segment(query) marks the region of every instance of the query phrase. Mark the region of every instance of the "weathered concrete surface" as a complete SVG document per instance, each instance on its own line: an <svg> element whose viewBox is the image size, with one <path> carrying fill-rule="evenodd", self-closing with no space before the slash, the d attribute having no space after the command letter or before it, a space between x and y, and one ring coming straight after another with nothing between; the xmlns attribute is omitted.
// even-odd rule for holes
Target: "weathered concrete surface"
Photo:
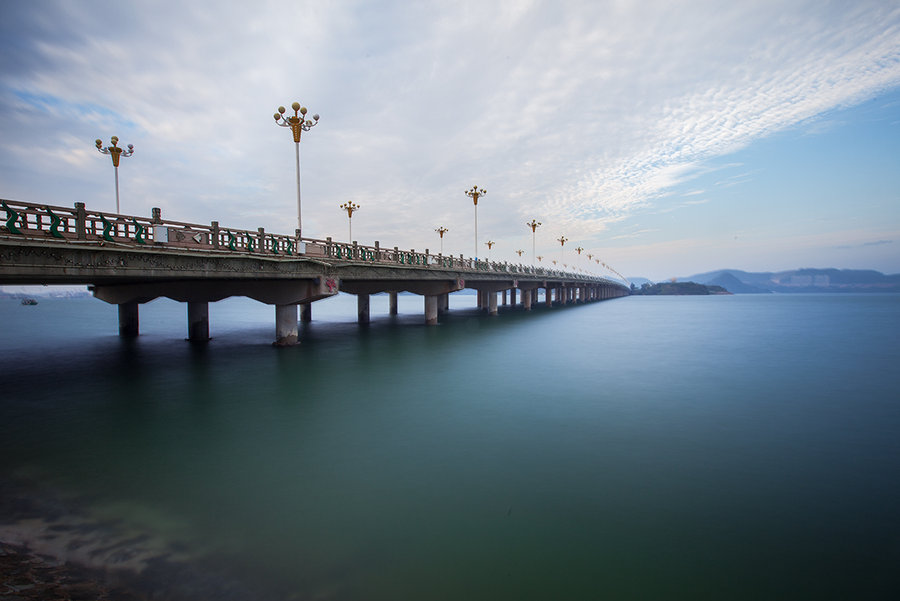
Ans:
<svg viewBox="0 0 900 601"><path fill-rule="evenodd" d="M353 294L366 294L408 292L421 295L435 295L458 291L464 287L458 278L446 279L406 280L394 279L373 280L361 279L348 279L346 275L341 277L340 286L341 291Z"/></svg>
<svg viewBox="0 0 900 601"><path fill-rule="evenodd" d="M279 279L283 280L321 278L328 274L328 265L319 261L299 258L294 260L276 259L258 255L209 251L205 252L128 246L109 243L103 246L81 244L76 242L58 243L24 241L20 243L0 238L0 283L21 285L29 284L103 284L135 282L209 279L244 280Z"/></svg>
<svg viewBox="0 0 900 601"><path fill-rule="evenodd" d="M337 285L332 279L330 288L325 277L317 280L264 280L258 281L236 280L196 280L154 281L142 283L102 284L93 286L92 291L95 297L112 304L131 302L145 303L159 297L165 297L181 302L213 302L234 296L245 296L267 304L280 304L307 303L334 295L339 291Z"/></svg>
<svg viewBox="0 0 900 601"><path fill-rule="evenodd" d="M296 345L299 339L298 332L298 304L281 304L276 306L276 339L274 343L275 346L289 346Z"/></svg>
<svg viewBox="0 0 900 601"><path fill-rule="evenodd" d="M438 296L434 295L426 295L424 298L424 303L425 319L426 325L436 325L438 322Z"/></svg>
<svg viewBox="0 0 900 601"><path fill-rule="evenodd" d="M131 338L139 336L139 311L137 302L126 302L118 305L119 336L129 338Z"/></svg>
<svg viewBox="0 0 900 601"><path fill-rule="evenodd" d="M204 302L187 302L188 329L188 339L193 342L203 342L209 340L209 316L208 303Z"/></svg>

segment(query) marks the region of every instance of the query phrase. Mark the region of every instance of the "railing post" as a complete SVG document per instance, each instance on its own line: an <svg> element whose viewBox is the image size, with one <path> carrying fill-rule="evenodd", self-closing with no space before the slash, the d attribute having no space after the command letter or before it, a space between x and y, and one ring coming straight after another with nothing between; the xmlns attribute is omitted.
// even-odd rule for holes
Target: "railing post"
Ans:
<svg viewBox="0 0 900 601"><path fill-rule="evenodd" d="M260 253L265 253L266 249L266 244L265 231L263 227L258 227L258 244L257 248Z"/></svg>
<svg viewBox="0 0 900 601"><path fill-rule="evenodd" d="M75 220L76 238L80 240L86 239L86 216L85 203L81 202L75 202Z"/></svg>
<svg viewBox="0 0 900 601"><path fill-rule="evenodd" d="M394 262L401 262L400 259L399 250L397 246L395 246L394 249L394 256L393 258Z"/></svg>
<svg viewBox="0 0 900 601"><path fill-rule="evenodd" d="M379 241L376 240L374 244L375 248L375 254L374 261L380 261L381 259L380 245Z"/></svg>
<svg viewBox="0 0 900 601"><path fill-rule="evenodd" d="M211 242L214 249L219 249L219 221L211 221L211 234L212 238Z"/></svg>
<svg viewBox="0 0 900 601"><path fill-rule="evenodd" d="M155 207L151 209L152 216L151 219L151 223L156 224L162 224L161 213L161 208Z"/></svg>
<svg viewBox="0 0 900 601"><path fill-rule="evenodd" d="M425 251L425 266L428 267L429 265L429 257L430 253L428 248L426 248Z"/></svg>
<svg viewBox="0 0 900 601"><path fill-rule="evenodd" d="M356 241L352 241L352 258L358 260L359 258L359 254L358 245Z"/></svg>
<svg viewBox="0 0 900 601"><path fill-rule="evenodd" d="M331 258L332 256L332 239L330 236L326 238L326 247L325 256Z"/></svg>

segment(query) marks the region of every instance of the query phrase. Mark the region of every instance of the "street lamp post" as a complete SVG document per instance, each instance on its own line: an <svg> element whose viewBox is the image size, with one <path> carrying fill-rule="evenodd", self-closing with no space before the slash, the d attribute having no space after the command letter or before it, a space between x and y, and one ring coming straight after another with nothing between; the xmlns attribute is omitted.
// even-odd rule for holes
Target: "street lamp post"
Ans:
<svg viewBox="0 0 900 601"><path fill-rule="evenodd" d="M557 239L560 243L561 244L560 259L560 263L562 263L563 259L563 250L564 244L569 240L563 236L561 236L561 237Z"/></svg>
<svg viewBox="0 0 900 601"><path fill-rule="evenodd" d="M100 139L95 139L95 145L99 152L106 155L110 155L113 163L115 174L116 204L116 213L120 214L119 184L118 183L118 168L121 157L128 157L132 156L134 149L132 144L127 144L127 150L119 147L118 146L119 137L115 136L111 136L111 146L103 147Z"/></svg>
<svg viewBox="0 0 900 601"><path fill-rule="evenodd" d="M360 206L352 202L342 203L339 208L340 208L346 211L348 215L348 231L349 237L348 242L353 242L352 235L352 214L356 211L360 209Z"/></svg>
<svg viewBox="0 0 900 601"><path fill-rule="evenodd" d="M496 244L496 242L491 240L485 242L485 244L488 248L489 249L488 256L488 261L490 261L490 252L492 248L492 246Z"/></svg>
<svg viewBox="0 0 900 601"><path fill-rule="evenodd" d="M533 236L532 260L532 264L534 265L535 253L535 233L537 228L543 224L533 219L533 220L525 225L529 226L532 230Z"/></svg>
<svg viewBox="0 0 900 601"><path fill-rule="evenodd" d="M443 235L450 230L447 230L449 229L442 226L438 226L440 227L433 230L440 235L440 250L441 256L443 253Z"/></svg>
<svg viewBox="0 0 900 601"><path fill-rule="evenodd" d="M477 244L478 237L477 232L477 211L478 199L482 196L486 195L487 191L484 189L480 189L476 186L473 186L471 190L465 191L465 194L473 199L475 211L475 241L474 239L475 259L477 260L478 249Z"/></svg>
<svg viewBox="0 0 900 601"><path fill-rule="evenodd" d="M575 249L578 255L577 259L576 260L576 268L580 269L580 258L581 254L584 250L584 248L579 246Z"/></svg>
<svg viewBox="0 0 900 601"><path fill-rule="evenodd" d="M298 102L294 102L291 107L294 111L294 115L285 117L286 108L282 106L278 107L277 111L273 116L277 125L290 128L292 132L295 144L296 154L297 204L297 232L298 238L301 237L302 226L301 215L300 164L300 147L301 133L309 130L319 122L319 114L314 114L311 120L306 120L307 108L301 106Z"/></svg>

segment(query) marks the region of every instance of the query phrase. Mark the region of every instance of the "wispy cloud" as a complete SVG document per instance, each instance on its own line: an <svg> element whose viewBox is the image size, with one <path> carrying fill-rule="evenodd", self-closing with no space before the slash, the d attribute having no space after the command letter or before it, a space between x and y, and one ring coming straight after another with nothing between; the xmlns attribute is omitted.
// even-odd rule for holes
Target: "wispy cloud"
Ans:
<svg viewBox="0 0 900 601"><path fill-rule="evenodd" d="M874 241L870 241L857 244L836 246L835 248L840 249L854 249L880 246L894 243L894 240L878 240Z"/></svg>
<svg viewBox="0 0 900 601"><path fill-rule="evenodd" d="M228 3L213 11L201 5L181 2L119 5L16 3L4 8L5 60L0 73L0 161L9 168L1 184L18 196L64 203L109 197L108 165L92 159L92 139L116 134L136 144L136 155L122 175L125 205L143 213L158 205L174 218L229 222L278 231L293 230L293 149L288 135L274 127L271 112L298 99L323 117L302 143L304 223L311 235L329 235L345 227L336 204L351 199L365 206L353 228L362 240L378 237L419 248L436 244L432 231L437 221L451 230L444 242L456 252L470 249L472 206L461 191L474 184L490 189L479 214L479 230L498 239L498 256L508 255L529 236L523 222L534 217L546 223L538 235L550 241L554 232L590 241L644 208L686 202L666 195L710 169L708 161L799 123L809 123L826 111L856 103L900 83L900 6L876 1L837 5L817 2L668 3L545 2L513 3L324 3L316 6L272 1L254 4ZM39 166L28 158L36 146L53 149ZM746 173L717 185L734 185L750 176Z"/></svg>

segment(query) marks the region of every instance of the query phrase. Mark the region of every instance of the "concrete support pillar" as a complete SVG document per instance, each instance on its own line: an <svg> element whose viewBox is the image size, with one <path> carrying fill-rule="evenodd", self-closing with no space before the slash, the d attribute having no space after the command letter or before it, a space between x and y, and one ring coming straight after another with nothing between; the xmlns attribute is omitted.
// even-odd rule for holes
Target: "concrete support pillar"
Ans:
<svg viewBox="0 0 900 601"><path fill-rule="evenodd" d="M389 292L389 314L392 316L396 316L398 313L398 292Z"/></svg>
<svg viewBox="0 0 900 601"><path fill-rule="evenodd" d="M139 336L139 311L137 302L126 302L118 305L119 333L120 337L131 338Z"/></svg>
<svg viewBox="0 0 900 601"><path fill-rule="evenodd" d="M275 305L276 321L276 339L274 343L275 346L289 346L298 344L298 304L294 303L295 304Z"/></svg>
<svg viewBox="0 0 900 601"><path fill-rule="evenodd" d="M489 299L489 315L498 315L498 308L497 303L498 299L497 296L497 292L493 291L488 293Z"/></svg>
<svg viewBox="0 0 900 601"><path fill-rule="evenodd" d="M516 293L517 289L516 288L512 288L511 290L510 288L510 305L514 307L517 304L516 299Z"/></svg>
<svg viewBox="0 0 900 601"><path fill-rule="evenodd" d="M504 289L502 292L502 305L505 306L507 305L507 290ZM512 303L513 304L515 304L514 299Z"/></svg>
<svg viewBox="0 0 900 601"><path fill-rule="evenodd" d="M445 293L438 296L438 314L444 314L449 312L449 293Z"/></svg>
<svg viewBox="0 0 900 601"><path fill-rule="evenodd" d="M551 307L552 305L552 288L548 286L546 287L545 288L545 303L547 307Z"/></svg>
<svg viewBox="0 0 900 601"><path fill-rule="evenodd" d="M311 323L312 319L311 303L305 303L300 305L300 321L304 323Z"/></svg>
<svg viewBox="0 0 900 601"><path fill-rule="evenodd" d="M426 325L436 325L438 322L438 295L425 295L424 299L425 321Z"/></svg>
<svg viewBox="0 0 900 601"><path fill-rule="evenodd" d="M522 303L525 311L530 311L532 303L532 294L537 290L522 290Z"/></svg>
<svg viewBox="0 0 900 601"><path fill-rule="evenodd" d="M188 331L188 340L192 342L204 342L209 340L209 315L207 302L187 302Z"/></svg>
<svg viewBox="0 0 900 601"><path fill-rule="evenodd" d="M367 294L357 294L358 319L358 323L362 325L369 324L370 322L370 296Z"/></svg>

